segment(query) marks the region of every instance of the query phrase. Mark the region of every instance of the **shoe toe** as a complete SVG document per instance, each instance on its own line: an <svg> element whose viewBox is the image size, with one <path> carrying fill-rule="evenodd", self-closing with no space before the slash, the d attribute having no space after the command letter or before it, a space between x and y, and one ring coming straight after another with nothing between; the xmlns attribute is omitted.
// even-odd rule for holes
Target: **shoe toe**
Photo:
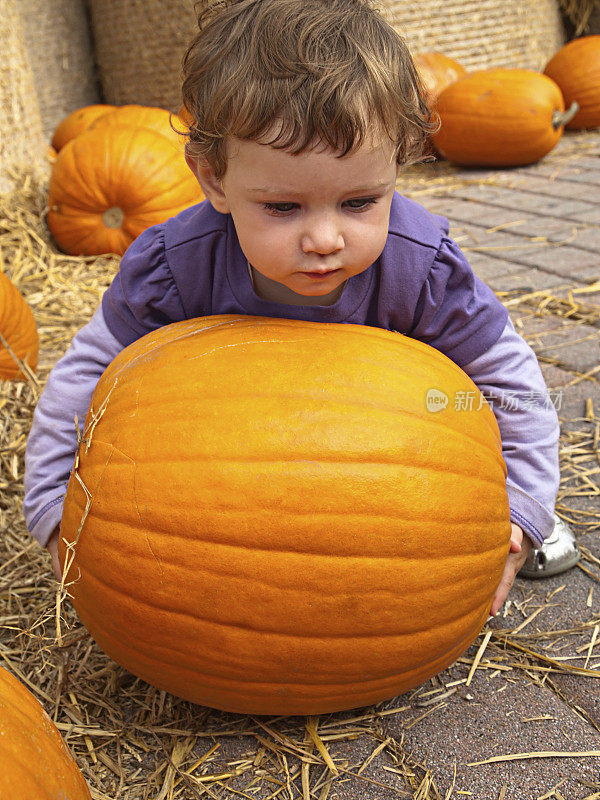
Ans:
<svg viewBox="0 0 600 800"><path fill-rule="evenodd" d="M555 515L555 526L550 537L546 539L542 547L538 550L531 550L524 564L518 574L523 577L534 578L547 577L561 573L571 568L579 561L581 554L574 535L568 526L560 518Z"/></svg>

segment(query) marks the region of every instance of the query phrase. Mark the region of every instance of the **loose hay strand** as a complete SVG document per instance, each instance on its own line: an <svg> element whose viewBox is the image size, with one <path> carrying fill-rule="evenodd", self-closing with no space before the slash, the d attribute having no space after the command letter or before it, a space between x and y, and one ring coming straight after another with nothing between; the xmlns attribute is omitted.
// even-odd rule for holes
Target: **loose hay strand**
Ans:
<svg viewBox="0 0 600 800"><path fill-rule="evenodd" d="M563 751L543 751L519 753L493 757L484 760L468 763L467 766L479 766L484 764L497 763L506 761L523 760L537 758L573 758L596 757L600 756L600 750L592 750L588 751L577 751L573 752Z"/></svg>

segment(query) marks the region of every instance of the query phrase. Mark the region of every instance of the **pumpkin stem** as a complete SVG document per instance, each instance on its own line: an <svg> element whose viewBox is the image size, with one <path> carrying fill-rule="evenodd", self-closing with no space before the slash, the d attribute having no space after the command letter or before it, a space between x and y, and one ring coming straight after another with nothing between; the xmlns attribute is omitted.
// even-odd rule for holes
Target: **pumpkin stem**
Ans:
<svg viewBox="0 0 600 800"><path fill-rule="evenodd" d="M552 125L555 130L571 121L579 110L579 105L575 100L569 108L563 112L558 111L554 111L552 121Z"/></svg>
<svg viewBox="0 0 600 800"><path fill-rule="evenodd" d="M107 228L120 228L123 222L125 215L121 208L115 206L106 210L102 215L102 221Z"/></svg>

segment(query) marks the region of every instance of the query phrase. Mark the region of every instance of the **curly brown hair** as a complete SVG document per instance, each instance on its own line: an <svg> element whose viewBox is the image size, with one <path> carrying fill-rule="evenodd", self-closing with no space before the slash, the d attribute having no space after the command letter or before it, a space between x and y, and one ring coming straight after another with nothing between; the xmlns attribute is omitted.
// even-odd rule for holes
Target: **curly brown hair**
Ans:
<svg viewBox="0 0 600 800"><path fill-rule="evenodd" d="M394 144L398 164L411 163L421 158L427 135L434 127L415 65L403 39L368 0L201 0L197 5L199 31L191 43L183 59L183 103L193 119L186 146L189 156L206 159L219 180L227 169L226 139L232 136L268 144L297 154L321 141L341 156L356 150L375 129L387 135Z"/></svg>

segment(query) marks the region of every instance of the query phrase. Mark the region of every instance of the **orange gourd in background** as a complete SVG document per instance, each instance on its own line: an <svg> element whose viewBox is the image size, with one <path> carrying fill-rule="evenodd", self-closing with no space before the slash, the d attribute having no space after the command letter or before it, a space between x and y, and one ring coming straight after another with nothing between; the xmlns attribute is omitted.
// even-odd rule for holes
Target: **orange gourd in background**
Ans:
<svg viewBox="0 0 600 800"><path fill-rule="evenodd" d="M438 97L436 108L441 124L433 139L436 148L446 159L463 166L520 166L536 162L553 149L562 135L564 126L570 115L564 112L564 101L559 87L547 76L525 69L492 69L471 73L446 88Z"/></svg>
<svg viewBox="0 0 600 800"><path fill-rule="evenodd" d="M132 344L118 355L97 384L66 499L61 527L60 557L79 618L108 655L151 684L192 701L228 711L257 714L319 714L376 703L419 685L457 659L483 627L508 554L510 528L504 464L496 419L466 374L437 350L396 333L362 326L222 315L167 325ZM453 400L461 392L474 397L473 410L458 411Z"/></svg>
<svg viewBox="0 0 600 800"><path fill-rule="evenodd" d="M33 372L37 367L39 344L37 328L33 313L20 292L6 274L0 272L0 333L10 349L19 360L26 362ZM0 338L0 379L26 378L20 367L2 340Z"/></svg>
<svg viewBox="0 0 600 800"><path fill-rule="evenodd" d="M132 128L146 128L156 131L169 139L183 152L186 139L185 135L188 129L184 121L176 114L171 113L163 108L134 105L126 105L116 109L94 121L90 127L94 130L107 127L115 131L123 127Z"/></svg>
<svg viewBox="0 0 600 800"><path fill-rule="evenodd" d="M185 106L186 105L181 105L178 114L179 118L183 121L184 125L188 126L188 127L192 125L194 121L192 115Z"/></svg>
<svg viewBox="0 0 600 800"><path fill-rule="evenodd" d="M463 66L453 59L440 53L434 52L416 53L413 58L426 92L426 99L430 107L434 106L440 93L448 86L464 76L467 72Z"/></svg>
<svg viewBox="0 0 600 800"><path fill-rule="evenodd" d="M50 231L61 250L72 255L123 254L131 242L149 226L163 222L204 198L199 185L185 162L183 148L170 138L152 129L104 125L89 129L72 140L61 150L52 168L50 179L47 221Z"/></svg>
<svg viewBox="0 0 600 800"><path fill-rule="evenodd" d="M95 105L89 105L75 110L61 121L55 129L51 144L57 154L66 143L88 129L93 122L102 116L114 110L116 106L105 104L97 104Z"/></svg>
<svg viewBox="0 0 600 800"><path fill-rule="evenodd" d="M560 88L567 106L575 102L579 105L579 111L566 126L571 129L582 129L600 126L600 35L592 35L575 39L569 42L552 57L545 68L544 73L556 82Z"/></svg>
<svg viewBox="0 0 600 800"><path fill-rule="evenodd" d="M45 798L72 800L92 800L87 785L72 756L55 725L39 703L23 684L4 668L0 667L0 797L7 800L41 800Z"/></svg>

